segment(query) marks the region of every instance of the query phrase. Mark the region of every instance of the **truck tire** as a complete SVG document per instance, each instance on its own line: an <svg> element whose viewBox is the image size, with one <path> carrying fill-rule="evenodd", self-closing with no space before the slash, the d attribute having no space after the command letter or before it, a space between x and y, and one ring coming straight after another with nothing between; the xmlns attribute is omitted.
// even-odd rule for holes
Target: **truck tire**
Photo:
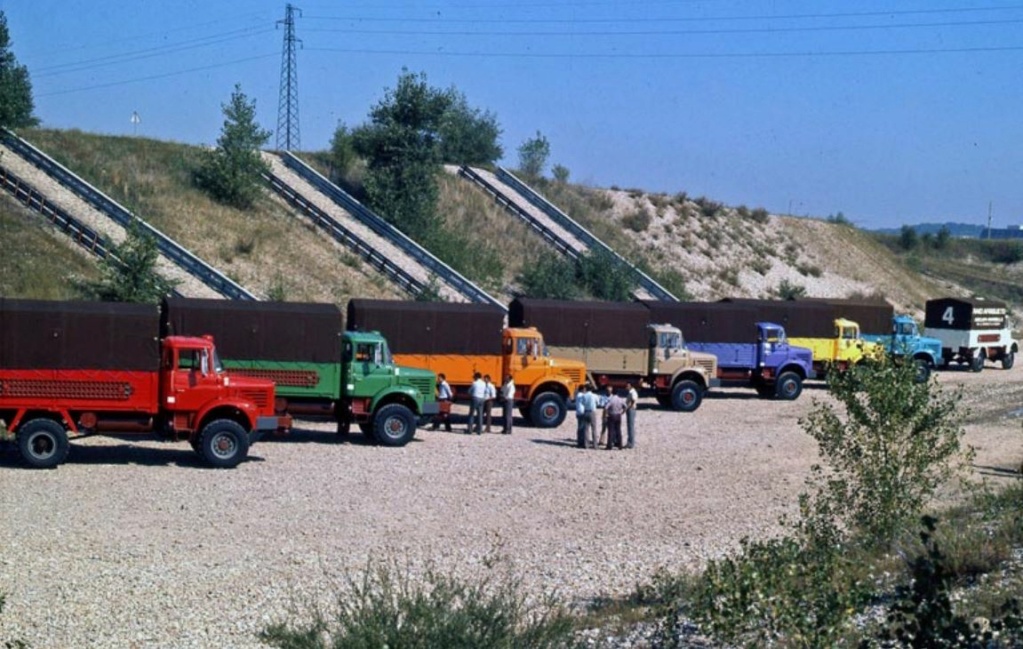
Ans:
<svg viewBox="0 0 1023 649"><path fill-rule="evenodd" d="M931 368L930 363L923 359L916 359L914 362L916 371L914 381L919 384L922 383L926 383L930 377L931 373Z"/></svg>
<svg viewBox="0 0 1023 649"><path fill-rule="evenodd" d="M203 428L200 438L199 449L200 453L207 463L216 468L234 468L246 458L249 450L249 437L243 427L234 421L226 419L219 419L211 422Z"/></svg>
<svg viewBox="0 0 1023 649"><path fill-rule="evenodd" d="M699 408L702 401L703 391L699 384L694 381L688 380L684 380L676 383L672 390L671 401L671 406L675 411L684 412L692 412Z"/></svg>
<svg viewBox="0 0 1023 649"><path fill-rule="evenodd" d="M791 401L795 400L800 396L802 389L802 380L799 375L793 372L784 372L778 377L775 387L775 394L778 399Z"/></svg>
<svg viewBox="0 0 1023 649"><path fill-rule="evenodd" d="M17 434L18 447L23 461L32 468L54 468L65 460L69 451L69 443L66 429L58 422L48 419L41 418L27 421L19 427Z"/></svg>
<svg viewBox="0 0 1023 649"><path fill-rule="evenodd" d="M416 415L404 405L393 403L384 406L378 410L374 417L373 424L373 438L383 446L397 447L403 446L413 439L416 429Z"/></svg>
<svg viewBox="0 0 1023 649"><path fill-rule="evenodd" d="M553 392L545 392L535 397L530 406L530 413L529 420L535 426L541 428L555 428L563 422L567 414L567 407L563 399L557 394Z"/></svg>
<svg viewBox="0 0 1023 649"><path fill-rule="evenodd" d="M969 362L969 368L971 372L980 372L984 369L985 359L983 355L978 355L971 358Z"/></svg>
<svg viewBox="0 0 1023 649"><path fill-rule="evenodd" d="M1004 354L1001 360L1002 369L1007 370L1011 369L1014 365L1014 352L1008 352Z"/></svg>

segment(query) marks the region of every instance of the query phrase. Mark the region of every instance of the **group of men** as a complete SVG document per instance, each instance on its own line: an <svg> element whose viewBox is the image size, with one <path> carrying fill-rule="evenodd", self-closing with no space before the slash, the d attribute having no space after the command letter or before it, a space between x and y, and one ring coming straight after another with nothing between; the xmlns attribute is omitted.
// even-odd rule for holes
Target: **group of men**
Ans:
<svg viewBox="0 0 1023 649"><path fill-rule="evenodd" d="M577 418L577 447L582 448L598 448L602 446L609 449L635 448L635 413L638 402L638 393L632 383L627 383L624 397L614 392L612 386L606 385L599 396L588 383L581 386L573 401ZM494 402L499 396L503 411L503 434L511 434L516 390L512 377L507 375L499 393L489 377L476 372L469 389L470 405L466 434L491 432L492 417L491 413ZM437 380L437 397L439 404L439 415L433 420L432 429L437 430L442 423L446 431L451 432L450 409L455 395L442 372ZM596 425L598 409L602 411L602 424L599 440ZM623 446L622 418L626 421L627 436ZM589 431L589 443L587 443L587 431Z"/></svg>
<svg viewBox="0 0 1023 649"><path fill-rule="evenodd" d="M612 386L606 384L601 394L597 394L589 384L585 384L581 387L574 400L577 419L577 447L582 448L598 448L602 446L607 449L635 448L635 412L638 401L638 393L632 383L627 383L625 398L614 392ZM597 436L596 418L598 410L602 410L602 424L599 440ZM622 430L622 418L626 420L627 436L626 442L623 447ZM587 431L589 431L589 442L587 442Z"/></svg>
<svg viewBox="0 0 1023 649"><path fill-rule="evenodd" d="M483 432L490 433L492 425L492 409L494 402L499 396L503 410L503 434L512 434L513 411L515 400L515 385L511 376L507 374L500 390L500 396L491 380L491 376L476 372L469 390L470 406L466 434L475 433L480 436ZM442 422L446 431L451 432L450 409L454 396L444 373L438 375L437 392L440 414L433 422L432 429L437 430Z"/></svg>

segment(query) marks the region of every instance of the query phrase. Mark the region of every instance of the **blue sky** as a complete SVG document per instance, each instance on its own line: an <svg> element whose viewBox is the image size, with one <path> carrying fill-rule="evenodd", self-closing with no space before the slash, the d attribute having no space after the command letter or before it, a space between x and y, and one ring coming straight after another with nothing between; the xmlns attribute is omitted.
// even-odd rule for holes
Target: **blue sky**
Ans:
<svg viewBox="0 0 1023 649"><path fill-rule="evenodd" d="M732 205L763 206L773 212L823 217L840 212L856 224L870 228L933 221L987 223L989 203L994 227L1023 224L1023 7L1008 0L925 2L902 0L843 2L828 0L559 0L296 1L301 148L325 149L337 124L359 125L405 68L425 73L431 86L459 88L472 106L495 112L503 129L504 165L517 165L516 147L539 130L551 141L551 162L566 166L577 183L706 196ZM197 143L214 143L222 123L221 107L237 82L256 105L261 126L276 129L285 2L66 0L1 0L17 59L30 69L38 114L44 126Z"/></svg>

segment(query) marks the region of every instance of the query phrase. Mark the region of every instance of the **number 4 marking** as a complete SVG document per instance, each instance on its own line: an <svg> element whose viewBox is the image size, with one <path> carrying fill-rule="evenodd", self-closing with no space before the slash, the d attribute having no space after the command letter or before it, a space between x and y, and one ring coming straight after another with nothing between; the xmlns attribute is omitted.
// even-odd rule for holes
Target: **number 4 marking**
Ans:
<svg viewBox="0 0 1023 649"><path fill-rule="evenodd" d="M954 324L953 307L949 305L946 309L941 319L946 322L950 325L950 326Z"/></svg>

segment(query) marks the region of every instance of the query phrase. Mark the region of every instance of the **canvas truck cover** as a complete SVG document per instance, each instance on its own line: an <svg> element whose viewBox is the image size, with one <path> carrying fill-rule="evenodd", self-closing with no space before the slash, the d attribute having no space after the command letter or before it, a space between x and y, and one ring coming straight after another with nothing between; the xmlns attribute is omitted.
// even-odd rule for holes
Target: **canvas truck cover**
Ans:
<svg viewBox="0 0 1023 649"><path fill-rule="evenodd" d="M640 304L588 301L549 300L519 298L512 301L509 307L509 327L536 327L542 334L547 345L562 347L607 348L647 348L649 344L649 311Z"/></svg>
<svg viewBox="0 0 1023 649"><path fill-rule="evenodd" d="M769 300L738 298L725 298L721 302L750 306L757 311L756 321L764 321L783 325L788 337L817 338L834 338L836 334L834 320L842 316L837 309L827 302L779 300Z"/></svg>
<svg viewBox="0 0 1023 649"><path fill-rule="evenodd" d="M233 301L216 299L166 298L163 303L162 334L167 335L212 336L221 358L233 360L255 360L321 363L340 363L342 351L343 319L340 309L333 304L277 302Z"/></svg>
<svg viewBox="0 0 1023 649"><path fill-rule="evenodd" d="M892 322L894 315L894 307L884 300L865 300L830 298L795 298L796 303L825 303L835 307L836 316L856 322L860 326L861 334L884 335L892 334Z"/></svg>
<svg viewBox="0 0 1023 649"><path fill-rule="evenodd" d="M757 335L756 325L758 321L756 308L748 305L723 302L685 302L641 301L650 313L650 323L671 324L681 328L684 340L705 343L755 343Z"/></svg>
<svg viewBox="0 0 1023 649"><path fill-rule="evenodd" d="M161 359L159 331L159 311L157 305L147 305L78 301L45 301L0 298L0 369L87 369L158 372Z"/></svg>
<svg viewBox="0 0 1023 649"><path fill-rule="evenodd" d="M362 299L349 300L347 315L347 328L352 331L378 331L386 338L393 353L404 354L501 355L505 312L499 306L483 304L399 301Z"/></svg>
<svg viewBox="0 0 1023 649"><path fill-rule="evenodd" d="M1005 320L1007 311L1005 302L972 298L954 298L950 297L926 301L925 310L925 328L962 330L981 329L998 330L1008 326Z"/></svg>

